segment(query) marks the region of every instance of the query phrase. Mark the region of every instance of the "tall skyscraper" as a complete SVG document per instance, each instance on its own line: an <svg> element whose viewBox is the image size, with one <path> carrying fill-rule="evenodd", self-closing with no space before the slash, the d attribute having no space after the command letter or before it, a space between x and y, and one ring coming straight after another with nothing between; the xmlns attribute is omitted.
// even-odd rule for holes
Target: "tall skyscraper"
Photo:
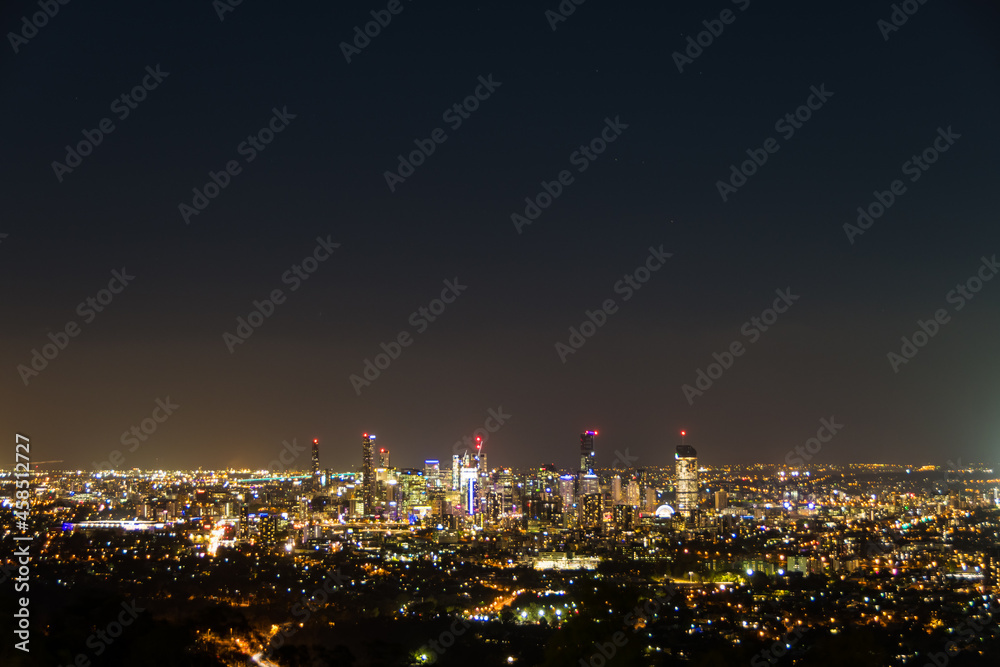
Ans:
<svg viewBox="0 0 1000 667"><path fill-rule="evenodd" d="M389 460L390 456L389 450L384 448L380 448L379 453L379 468L389 468L390 464Z"/></svg>
<svg viewBox="0 0 1000 667"><path fill-rule="evenodd" d="M365 433L363 436L363 484L362 488L363 512L366 516L374 513L374 507L376 495L376 479L374 461L374 443L376 436Z"/></svg>
<svg viewBox="0 0 1000 667"><path fill-rule="evenodd" d="M503 513L511 513L513 509L514 478L511 468L501 469L498 478L498 488L501 495L501 504Z"/></svg>
<svg viewBox="0 0 1000 667"><path fill-rule="evenodd" d="M462 468L460 481L461 487L461 496L463 507L468 515L473 515L479 512L479 502L480 498L479 493L478 472L477 468L468 465Z"/></svg>
<svg viewBox="0 0 1000 667"><path fill-rule="evenodd" d="M683 444L677 446L675 457L675 465L678 511L686 515L690 515L697 509L698 497L698 467L696 450L690 446Z"/></svg>
<svg viewBox="0 0 1000 667"><path fill-rule="evenodd" d="M486 453L482 448L482 440L480 436L477 436L476 438L478 467L481 476L486 476L488 472Z"/></svg>
<svg viewBox="0 0 1000 667"><path fill-rule="evenodd" d="M576 504L576 488L577 480L575 476L569 475L563 475L559 477L559 495L562 499L563 512L569 512Z"/></svg>
<svg viewBox="0 0 1000 667"><path fill-rule="evenodd" d="M311 454L312 458L312 488L314 492L318 492L320 490L321 482L321 477L319 465L319 454L318 439L313 439L312 450Z"/></svg>
<svg viewBox="0 0 1000 667"><path fill-rule="evenodd" d="M455 491L460 488L460 477L461 461L459 455L455 454L452 460L451 483L451 490Z"/></svg>
<svg viewBox="0 0 1000 667"><path fill-rule="evenodd" d="M589 430L580 435L580 466L579 470L581 474L593 474L595 454L594 445L594 438L599 432Z"/></svg>

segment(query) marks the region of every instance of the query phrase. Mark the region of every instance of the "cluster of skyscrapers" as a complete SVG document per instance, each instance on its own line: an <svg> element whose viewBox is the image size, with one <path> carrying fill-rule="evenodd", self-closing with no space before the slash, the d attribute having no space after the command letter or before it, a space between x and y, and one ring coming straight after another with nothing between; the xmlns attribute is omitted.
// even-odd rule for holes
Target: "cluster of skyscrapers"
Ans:
<svg viewBox="0 0 1000 667"><path fill-rule="evenodd" d="M361 474L341 475L338 481L320 471L317 439L312 442L313 503L330 510L339 505L344 518L412 522L432 516L457 525L471 521L477 525L498 524L507 519L526 521L535 520L593 528L610 521L628 526L638 511L662 517L691 516L697 512L699 501L698 463L695 448L683 443L676 447L674 480L651 479L645 468L624 471L598 474L595 442L598 430L587 430L579 435L579 468L561 473L552 464L517 472L509 468L489 469L481 436L475 439L475 448L453 455L447 468L440 459L426 459L422 468L391 468L388 449L377 447L375 434L363 433Z"/></svg>

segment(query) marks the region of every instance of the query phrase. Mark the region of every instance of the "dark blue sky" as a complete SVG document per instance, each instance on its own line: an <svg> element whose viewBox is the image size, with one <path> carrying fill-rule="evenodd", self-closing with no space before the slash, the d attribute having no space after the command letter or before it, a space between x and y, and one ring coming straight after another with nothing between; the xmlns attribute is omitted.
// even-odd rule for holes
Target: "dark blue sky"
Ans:
<svg viewBox="0 0 1000 667"><path fill-rule="evenodd" d="M4 136L0 271L5 310L0 331L5 377L0 386L4 430L26 432L36 441L36 457L87 467L121 449L127 467L264 466L280 453L282 440L321 438L324 467L358 466L362 431L376 432L401 467L452 455L452 443L483 425L492 407L512 415L487 444L492 465L575 464L579 432L597 427L598 466L627 447L641 466L669 464L680 427L707 462L780 461L832 415L845 425L815 462L996 460L1000 435L997 338L1000 281L988 282L960 311L946 296L1000 249L997 176L1000 51L997 7L985 2L926 3L885 41L877 23L892 13L891 3L714 2L687 8L587 1L553 31L544 13L559 2L438 4L402 1L403 10L347 64L340 46L386 2L279 6L244 1L221 21L211 3L68 3L14 53L9 35L0 49ZM896 373L886 355L942 307L951 319ZM897 178L907 189L853 245L843 227ZM392 193L383 173L440 127L448 138ZM619 309L563 364L554 347L609 297ZM276 288L287 298L231 355L222 337ZM771 136L780 148L724 203L716 184ZM187 225L177 209L232 159L242 171ZM349 379L404 330L413 342L358 396ZM736 340L746 351L691 405L681 389ZM565 169L574 181L519 235L510 219ZM116 127L59 183L51 167L105 117ZM124 266L136 279L89 323L75 309ZM18 369L72 320L82 329L26 386ZM787 287L801 298L753 343L740 329ZM681 73L672 56L728 8L734 20ZM614 285L661 246L673 256L627 302ZM422 333L409 318L455 278L469 287ZM313 251L320 236L341 244L295 292L281 276ZM119 440L167 397L179 407L132 453ZM902 167L949 127L960 137L913 183ZM441 115L491 75L500 85L453 131ZM600 134L608 117L629 126L581 173L570 156ZM237 147L268 124L276 107L296 116L250 163ZM110 107L157 66L169 74L122 120ZM774 124L807 102L813 86L833 93L789 139ZM0 10L3 32L20 31L37 4L14 2Z"/></svg>

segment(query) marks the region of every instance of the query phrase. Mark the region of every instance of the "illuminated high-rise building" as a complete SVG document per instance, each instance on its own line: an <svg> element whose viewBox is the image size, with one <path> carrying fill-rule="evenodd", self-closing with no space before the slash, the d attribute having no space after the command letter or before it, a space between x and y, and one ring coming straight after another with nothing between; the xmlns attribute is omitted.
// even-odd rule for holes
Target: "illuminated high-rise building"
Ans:
<svg viewBox="0 0 1000 667"><path fill-rule="evenodd" d="M273 545L277 543L277 516L272 514L261 518L260 539L261 543L265 545Z"/></svg>
<svg viewBox="0 0 1000 667"><path fill-rule="evenodd" d="M442 485L440 465L439 460L425 460L423 473L425 486L428 490L440 488Z"/></svg>
<svg viewBox="0 0 1000 667"><path fill-rule="evenodd" d="M244 540L249 539L250 535L250 526L249 521L248 508L246 504L243 504L240 509L239 539Z"/></svg>
<svg viewBox="0 0 1000 667"><path fill-rule="evenodd" d="M498 477L497 489L501 496L501 511L505 514L513 511L514 477L511 468L505 468L500 470Z"/></svg>
<svg viewBox="0 0 1000 667"><path fill-rule="evenodd" d="M579 476L579 496L598 494L600 493L600 482L598 477L594 473L590 473Z"/></svg>
<svg viewBox="0 0 1000 667"><path fill-rule="evenodd" d="M625 495L625 504L638 508L640 504L640 490L641 488L637 481L633 479L629 483L626 488Z"/></svg>
<svg viewBox="0 0 1000 667"><path fill-rule="evenodd" d="M384 448L380 448L379 453L379 468L389 468L390 466L389 460L390 454L388 450Z"/></svg>
<svg viewBox="0 0 1000 667"><path fill-rule="evenodd" d="M588 494L580 496L580 524L582 528L589 529L598 528L601 524L601 519L603 507L602 496L599 492L594 494Z"/></svg>
<svg viewBox="0 0 1000 667"><path fill-rule="evenodd" d="M312 467L312 487L314 491L318 491L320 488L322 479L321 477L319 463L319 454L318 439L314 439L312 445L311 459Z"/></svg>
<svg viewBox="0 0 1000 667"><path fill-rule="evenodd" d="M480 498L479 493L478 472L477 468L468 465L462 468L460 480L462 505L468 515L473 515L479 512L479 508Z"/></svg>
<svg viewBox="0 0 1000 667"><path fill-rule="evenodd" d="M486 453L482 448L482 440L480 436L476 436L477 451L476 456L478 462L477 466L481 477L487 476L488 472Z"/></svg>
<svg viewBox="0 0 1000 667"><path fill-rule="evenodd" d="M458 454L454 454L452 460L451 483L451 490L454 491L459 490L460 486L460 480L461 460Z"/></svg>
<svg viewBox="0 0 1000 667"><path fill-rule="evenodd" d="M626 504L616 504L613 508L613 520L616 526L620 530L630 530L633 525L634 510L633 506Z"/></svg>
<svg viewBox="0 0 1000 667"><path fill-rule="evenodd" d="M589 430L580 435L580 466L579 470L581 474L592 474L594 470L595 451L594 446L594 437L598 434L597 431Z"/></svg>
<svg viewBox="0 0 1000 667"><path fill-rule="evenodd" d="M678 511L688 516L695 512L698 502L698 467L696 450L690 446L683 444L677 446L675 457L676 492Z"/></svg>
<svg viewBox="0 0 1000 667"><path fill-rule="evenodd" d="M363 436L363 483L362 490L363 512L366 516L374 513L376 494L376 478L374 462L374 443L376 436L365 433Z"/></svg>
<svg viewBox="0 0 1000 667"><path fill-rule="evenodd" d="M576 492L575 488L577 481L575 477L571 475L563 475L559 477L559 495L562 500L563 511L567 512L576 505Z"/></svg>

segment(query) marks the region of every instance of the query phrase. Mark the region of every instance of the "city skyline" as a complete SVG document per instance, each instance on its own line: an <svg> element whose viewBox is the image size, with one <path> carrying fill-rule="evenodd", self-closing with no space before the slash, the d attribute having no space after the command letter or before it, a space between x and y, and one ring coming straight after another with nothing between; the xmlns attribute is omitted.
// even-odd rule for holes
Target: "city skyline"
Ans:
<svg viewBox="0 0 1000 667"><path fill-rule="evenodd" d="M996 667L1000 662L1000 256L1000 124L1000 3L979 0L816 3L734 0L709 3L484 2L440 4L408 0L270 5L234 0L170 3L15 0L0 5L4 212L0 219L0 426L13 438L0 474L0 586L6 593L3 667L618 667Z"/></svg>

